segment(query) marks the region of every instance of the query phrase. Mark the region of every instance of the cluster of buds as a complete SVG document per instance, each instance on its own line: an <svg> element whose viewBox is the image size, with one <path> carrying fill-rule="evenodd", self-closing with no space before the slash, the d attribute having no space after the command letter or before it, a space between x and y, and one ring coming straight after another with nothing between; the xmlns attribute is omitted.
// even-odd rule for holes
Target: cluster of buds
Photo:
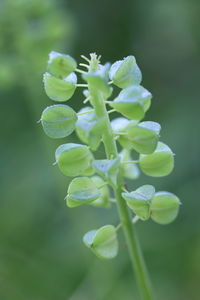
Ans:
<svg viewBox="0 0 200 300"><path fill-rule="evenodd" d="M80 64L86 71L78 69L76 61L70 56L54 52L50 52L47 71L44 75L44 86L46 93L50 99L60 103L48 107L42 112L41 121L45 133L52 138L65 138L75 131L82 144L66 143L59 146L55 153L56 163L63 174L70 177L75 177L69 185L66 200L67 207L75 207L85 204L100 207L109 207L111 202L118 202L112 196L121 189L120 196L134 214L133 222L139 220L146 221L150 218L160 224L168 224L176 218L179 209L180 201L174 194L164 191L156 191L152 185L144 185L131 192L124 184L126 179L136 180L140 174L140 169L144 174L154 177L161 177L170 174L174 166L174 155L171 149L165 144L159 141L161 127L158 123L151 121L141 121L150 107L152 96L150 92L140 85L142 80L142 75L134 56L129 56L111 65L107 63L102 65L99 57L95 54L90 54L90 59L82 56L88 64ZM121 226L105 225L99 229L90 231L83 238L84 243L100 258L109 259L115 257L118 251L117 231ZM68 101L73 95L77 87L85 88L83 92L85 106L77 113L70 107L62 102ZM95 159L94 153L103 141L106 152L106 159ZM121 90L116 98L112 100L108 100L112 95L114 86ZM121 116L111 121L108 116L113 112L119 112ZM87 83L77 83L77 73L81 73L82 79ZM132 160L132 151L138 152L138 160ZM111 107L111 111L106 109L107 105ZM117 147L120 149L118 153Z"/></svg>

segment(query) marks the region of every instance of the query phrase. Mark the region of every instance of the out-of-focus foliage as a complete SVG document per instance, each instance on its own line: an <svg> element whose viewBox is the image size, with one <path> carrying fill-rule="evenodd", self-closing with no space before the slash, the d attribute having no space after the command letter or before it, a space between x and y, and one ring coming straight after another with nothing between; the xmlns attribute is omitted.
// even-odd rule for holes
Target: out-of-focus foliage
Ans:
<svg viewBox="0 0 200 300"><path fill-rule="evenodd" d="M1 54L0 63L0 89L5 88L10 89L11 86L22 86L26 89L27 80L31 80L39 74L43 72L47 55L52 49L52 47L61 48L65 39L69 40L72 35L72 19L68 12L57 8L56 0L1 0L0 5L0 50Z"/></svg>
<svg viewBox="0 0 200 300"><path fill-rule="evenodd" d="M59 16L55 22L49 21L50 26L57 23L65 24L70 18L68 10L73 14L78 29L73 51L69 51L69 43L68 34L53 42L48 49L44 50L46 43L41 42L42 48L34 42L30 48L21 45L23 51L29 50L23 57L15 50L8 53L5 43L5 26L0 26L1 62L0 66L1 80L9 82L0 85L7 88L0 92L1 106L0 115L2 126L0 154L1 158L0 243L0 298L4 300L86 300L90 299L99 300L127 300L138 299L136 293L126 247L122 239L118 258L110 262L99 262L85 248L81 241L81 236L92 228L98 228L107 223L116 224L117 217L114 209L106 209L101 212L94 207L81 207L74 210L67 209L64 200L68 183L58 170L52 167L54 157L47 153L53 153L60 142L50 142L36 123L46 105L55 104L46 98L42 86L40 73L44 72L48 53L52 50L68 53L76 58L82 53L96 52L103 55L106 61L112 61L133 54L144 73L143 83L153 94L151 111L147 114L146 121L154 120L162 125L162 140L165 140L175 154L175 170L168 178L151 180L144 176L134 183L133 190L142 184L154 184L157 190L167 189L179 196L182 202L179 216L173 224L166 227L149 222L148 225L141 222L137 226L147 262L152 276L158 299L199 300L200 290L200 220L199 216L200 206L199 196L200 178L199 134L200 130L199 113L200 109L199 92L200 38L199 34L200 20L199 16L200 6L199 0L180 0L128 1L105 0L98 2L93 0L43 1L32 0L33 3L50 3L54 7L40 19L65 15L64 20ZM1 72L5 63L5 55L11 62L14 56L26 70L26 74L30 74L37 77L28 93L23 93L27 86L23 79L23 90L16 86L20 79L22 67L16 69L14 61L11 65L13 79ZM15 6L8 12L8 17L4 16L1 8L1 24L3 19L12 24L13 31L25 17L29 28L31 23L23 12L15 7L17 0L5 1L1 0L0 4ZM43 54L39 68L28 56L34 56L36 45ZM77 102L73 107L79 111L81 98L76 94L70 101ZM8 38L6 44L12 44L22 38L20 32L16 37ZM74 142L67 137L63 142ZM35 41L32 34L29 41ZM50 37L53 29L48 29ZM29 71L30 62L34 64ZM68 30L64 24L64 30Z"/></svg>

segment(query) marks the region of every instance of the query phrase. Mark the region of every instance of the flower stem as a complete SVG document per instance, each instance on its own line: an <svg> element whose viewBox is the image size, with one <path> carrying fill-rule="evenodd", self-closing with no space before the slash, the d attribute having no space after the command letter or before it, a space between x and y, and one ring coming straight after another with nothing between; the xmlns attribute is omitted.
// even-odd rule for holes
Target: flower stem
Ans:
<svg viewBox="0 0 200 300"><path fill-rule="evenodd" d="M124 184L122 175L119 172L117 180L117 188L114 187L114 191L117 203L117 206L120 219L125 236L132 264L138 284L141 296L143 300L152 300L154 299L150 282L147 270L139 244L134 226L131 219L127 206L124 200L121 195L123 191ZM104 125L102 137L106 153L107 159L112 159L118 157L118 153L109 118L108 113L105 106L105 99L103 99L102 93L95 89L89 84L88 88L89 88L91 98L91 102L98 118L104 118Z"/></svg>

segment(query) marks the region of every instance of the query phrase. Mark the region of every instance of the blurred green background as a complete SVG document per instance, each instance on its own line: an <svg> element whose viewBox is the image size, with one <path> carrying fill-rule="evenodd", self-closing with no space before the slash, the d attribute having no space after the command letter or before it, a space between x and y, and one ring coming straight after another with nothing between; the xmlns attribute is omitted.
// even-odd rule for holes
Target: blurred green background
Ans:
<svg viewBox="0 0 200 300"><path fill-rule="evenodd" d="M53 141L46 137L40 125L36 123L45 107L52 104L43 91L42 82L42 74L45 70L48 53L52 50L68 53L80 61L80 54L87 54L94 51L103 56L103 62L116 60L131 54L135 55L143 74L143 85L153 93L154 98L151 110L147 113L146 120L158 121L162 126L162 138L176 153L176 168L170 176L156 180L143 175L137 182L130 182L130 186L136 187L143 183L153 183L158 190L168 190L175 193L180 197L182 204L179 216L175 222L167 226L156 225L152 221L144 223L140 222L137 226L139 236L158 299L167 300L200 300L200 220L199 216L200 204L199 198L200 178L200 134L199 74L200 58L200 0L154 0L150 1L138 0L111 1L73 0L0 0L0 62L1 134L0 153L1 157L0 244L0 300L124 300L139 299L122 233L120 237L120 251L117 258L108 262L100 261L82 244L82 237L85 232L108 223L118 224L115 208L103 209L88 207L69 209L65 206L64 199L69 181L53 165L55 148L64 141ZM78 111L81 105L81 93L76 92L69 104Z"/></svg>

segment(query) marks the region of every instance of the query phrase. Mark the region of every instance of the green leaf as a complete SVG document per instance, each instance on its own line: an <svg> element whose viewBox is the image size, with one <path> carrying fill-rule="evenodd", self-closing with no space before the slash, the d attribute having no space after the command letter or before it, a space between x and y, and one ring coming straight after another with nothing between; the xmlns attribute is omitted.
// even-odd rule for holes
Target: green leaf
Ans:
<svg viewBox="0 0 200 300"><path fill-rule="evenodd" d="M70 207L74 207L92 202L97 199L102 195L94 183L93 180L87 177L79 177L74 179L73 179L69 186L68 190L68 194L66 198L67 205Z"/></svg>
<svg viewBox="0 0 200 300"><path fill-rule="evenodd" d="M149 121L145 121L140 123L136 125L130 123L127 127L126 126L125 132L127 132L127 137L131 142L132 148L136 151L142 154L149 154L155 151L159 139L159 135L161 127L158 123Z"/></svg>
<svg viewBox="0 0 200 300"><path fill-rule="evenodd" d="M67 77L63 79L60 79L48 73L45 73L43 78L45 91L46 91L47 96L51 99L58 102L64 102L68 100L72 97L74 93L76 88L77 78L75 74L76 73L72 73Z"/></svg>
<svg viewBox="0 0 200 300"><path fill-rule="evenodd" d="M83 79L89 84L91 85L92 89L98 90L98 91L102 92L104 96L106 99L111 95L112 91L112 87L109 86L108 81L108 71L110 67L110 64L105 64L107 65L101 66L100 70L99 70L95 72L90 72L82 75Z"/></svg>
<svg viewBox="0 0 200 300"><path fill-rule="evenodd" d="M102 180L102 178L98 176L92 176L91 179L94 185L99 189L100 193L100 197L94 201L90 203L92 206L101 207L106 207L110 206L109 200L109 196L110 196L109 190L107 185L103 185L106 183Z"/></svg>
<svg viewBox="0 0 200 300"><path fill-rule="evenodd" d="M122 175L127 178L130 179L137 179L139 177L140 173L140 171L137 165L138 164L130 163L122 163L125 161L131 161L132 159L131 155L129 150L125 149L123 149L119 155L121 159L121 167Z"/></svg>
<svg viewBox="0 0 200 300"><path fill-rule="evenodd" d="M67 105L63 105L59 104L61 105L55 105L47 107L43 112L41 118L41 122L44 130L47 135L52 138L61 138L65 137L69 135L73 132L75 128L75 124L77 120L77 117L75 111Z"/></svg>
<svg viewBox="0 0 200 300"><path fill-rule="evenodd" d="M153 186L149 185L144 185L134 191L133 191L129 193L122 193L123 198L125 199L128 205L139 218L145 221L146 220L150 217L150 204L153 197L155 193L155 189Z"/></svg>
<svg viewBox="0 0 200 300"><path fill-rule="evenodd" d="M92 113L89 113L78 116L78 120L76 123L76 131L79 138L85 143L91 146L91 150L95 151L98 147L101 141L102 137L102 127L104 123L104 118L97 118L95 112L90 112ZM84 113L82 112L88 111L92 109L91 107L85 107L78 112L80 113Z"/></svg>
<svg viewBox="0 0 200 300"><path fill-rule="evenodd" d="M114 185L116 186L117 182L117 177L119 170L120 162L120 158L117 158L113 160L103 159L105 160L94 160L92 164L98 175L99 175L107 181L108 181L109 184Z"/></svg>
<svg viewBox="0 0 200 300"><path fill-rule="evenodd" d="M165 144L159 141L156 149L154 153L147 155L145 155L141 154L140 156L139 163L142 170L145 174L154 177L159 177L166 176L172 172L174 165L174 155L170 148Z"/></svg>
<svg viewBox="0 0 200 300"><path fill-rule="evenodd" d="M118 243L115 226L111 225L106 225L97 230L93 230L85 234L83 238L83 241L87 247L91 249L96 256L102 259L110 259L115 258L118 252Z"/></svg>
<svg viewBox="0 0 200 300"><path fill-rule="evenodd" d="M123 89L135 84L137 85L141 83L142 77L141 71L136 63L135 57L133 56L129 56L121 60L116 62L111 66L109 74L110 78L116 86L117 86Z"/></svg>
<svg viewBox="0 0 200 300"><path fill-rule="evenodd" d="M74 72L77 67L77 63L76 62L71 56L52 51L49 55L48 68L48 72L54 76L59 78L63 78L67 77L70 73Z"/></svg>
<svg viewBox="0 0 200 300"><path fill-rule="evenodd" d="M152 200L150 210L151 208L151 216L152 220L159 224L168 224L175 220L178 214L179 209L180 201L177 196L173 194L168 192L163 191L161 192L156 193Z"/></svg>
<svg viewBox="0 0 200 300"><path fill-rule="evenodd" d="M69 143L68 144L64 144L59 146L56 151L55 155L56 157L56 161L61 172L65 175L71 177L80 176L78 175L88 176L93 174L93 170L92 166L93 156L91 152L89 150L87 146L79 144Z"/></svg>

